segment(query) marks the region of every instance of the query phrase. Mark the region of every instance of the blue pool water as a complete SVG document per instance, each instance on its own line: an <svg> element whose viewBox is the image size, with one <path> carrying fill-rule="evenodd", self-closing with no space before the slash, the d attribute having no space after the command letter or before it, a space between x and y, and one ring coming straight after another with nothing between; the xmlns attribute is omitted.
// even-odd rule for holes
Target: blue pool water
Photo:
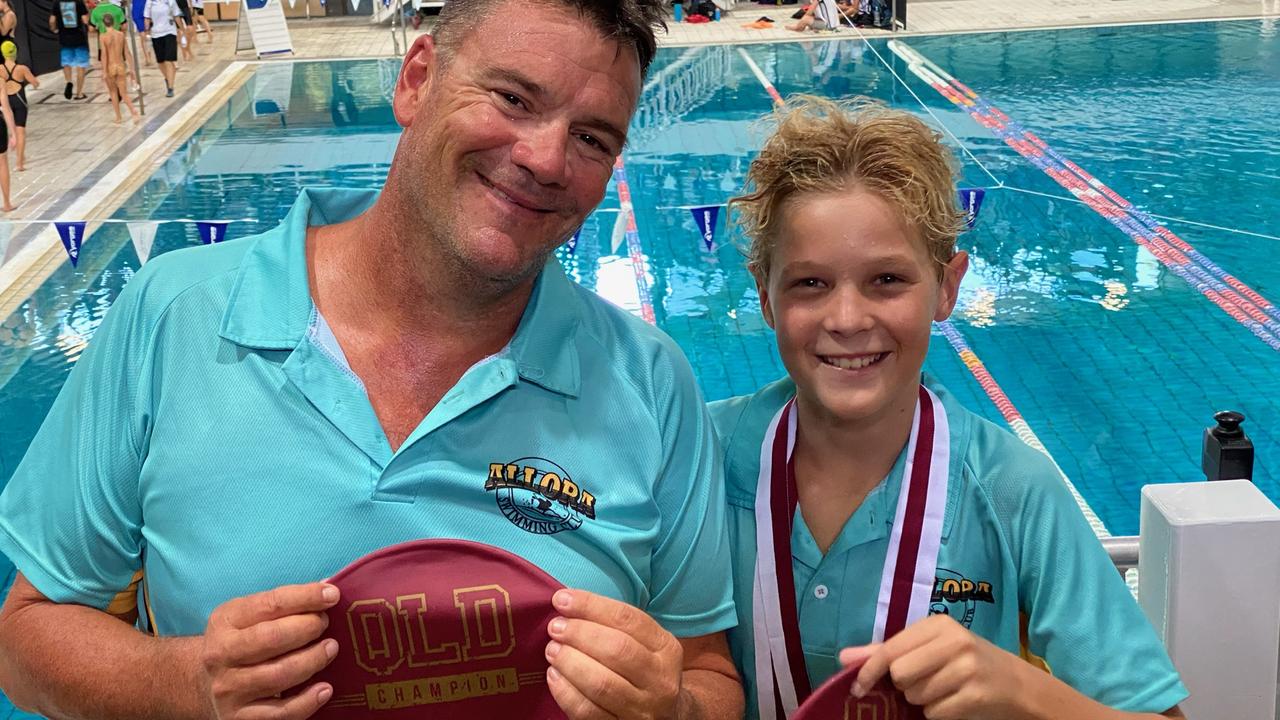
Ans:
<svg viewBox="0 0 1280 720"><path fill-rule="evenodd" d="M1216 409L1241 409L1258 450L1255 479L1269 497L1280 499L1276 430L1280 425L1280 355L1091 209L1075 201L1047 175L914 75L880 40L868 45L850 36L839 42L745 46L743 50L784 93L866 94L915 113L944 130L962 155L963 184L991 188L976 228L961 239L974 261L953 323L1064 471L1114 534L1136 534L1139 489L1144 483L1199 480L1199 435ZM1280 300L1280 266L1273 262L1280 229L1270 202L1280 195L1280 143L1273 123L1280 104L1280 39L1265 22L1232 23L911 38L908 43L1132 202L1169 220L1168 227L1262 295ZM709 400L751 391L783 373L731 232L722 228L717 249L705 251L687 206L722 203L740 188L751 157L767 128L756 122L771 102L736 47L661 50L624 158L656 320L687 351ZM230 219L232 239L270 228L280 219L303 185L379 186L399 136L388 108L396 61L267 64L128 200L115 219L160 221L154 254L199 242L189 219ZM0 483L10 477L70 368L139 262L124 224L106 224L89 236L77 271L66 265L0 326ZM559 257L580 282L625 305L636 305L638 294L625 240L615 230L619 197L613 184L600 210L589 219L573 255L562 249ZM949 343L937 335L926 366L976 411L1002 424L1002 416Z"/></svg>

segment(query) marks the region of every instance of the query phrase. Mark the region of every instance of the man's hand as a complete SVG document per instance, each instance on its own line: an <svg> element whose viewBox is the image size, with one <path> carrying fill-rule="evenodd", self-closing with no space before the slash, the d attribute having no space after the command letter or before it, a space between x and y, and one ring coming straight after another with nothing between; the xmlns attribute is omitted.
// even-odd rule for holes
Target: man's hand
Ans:
<svg viewBox="0 0 1280 720"><path fill-rule="evenodd" d="M213 610L203 638L202 662L215 717L221 720L299 720L310 716L332 697L333 688L328 683L314 683L284 698L279 695L308 681L337 655L338 643L332 639L314 642L328 626L326 610L339 600L338 588L322 583L278 587L269 591L230 600Z"/></svg>
<svg viewBox="0 0 1280 720"><path fill-rule="evenodd" d="M910 703L924 708L927 717L938 720L1011 717L1016 711L1016 702L1027 672L1034 670L1019 658L997 647L963 627L948 616L936 615L917 622L884 643L844 649L840 654L840 662L847 666L866 659L853 686L853 694L860 697L888 674Z"/></svg>
<svg viewBox="0 0 1280 720"><path fill-rule="evenodd" d="M552 599L561 616L550 622L546 656L550 665L547 676L548 685L558 704L571 720L606 718L625 718L673 720L680 717L683 652L681 643L644 612L630 605L582 590L559 590Z"/></svg>

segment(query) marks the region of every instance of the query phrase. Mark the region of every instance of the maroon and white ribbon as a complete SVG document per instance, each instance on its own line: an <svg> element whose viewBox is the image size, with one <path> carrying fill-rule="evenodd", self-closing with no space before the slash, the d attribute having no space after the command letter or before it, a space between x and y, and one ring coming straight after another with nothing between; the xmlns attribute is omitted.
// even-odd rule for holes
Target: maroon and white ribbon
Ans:
<svg viewBox="0 0 1280 720"><path fill-rule="evenodd" d="M790 539L797 501L792 462L797 423L794 397L774 416L762 443L755 509L757 552L753 590L753 623L758 709L761 720L790 717L809 695L810 689L800 634ZM922 385L914 414L903 479L881 580L872 642L881 642L927 615L933 589L946 504L950 454L949 427L946 412L937 396Z"/></svg>

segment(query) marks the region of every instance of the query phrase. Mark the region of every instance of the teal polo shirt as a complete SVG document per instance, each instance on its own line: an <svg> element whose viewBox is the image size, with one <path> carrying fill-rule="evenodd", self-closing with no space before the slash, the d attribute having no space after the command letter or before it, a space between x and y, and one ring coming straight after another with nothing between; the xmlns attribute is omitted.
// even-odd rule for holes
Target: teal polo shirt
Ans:
<svg viewBox="0 0 1280 720"><path fill-rule="evenodd" d="M127 611L141 588L142 614L159 635L202 633L211 610L228 599L285 584L321 580L372 550L418 538L456 538L486 543L520 554L566 585L599 593L642 607L677 637L721 632L734 623L722 469L712 426L688 363L667 336L571 282L553 259L541 272L515 335L503 351L475 365L449 390L398 450L393 453L362 387L320 322L309 294L305 254L306 227L346 221L372 206L375 192L307 190L278 228L255 237L165 254L147 263L126 287L80 359L0 500L0 548L41 593L58 602Z"/></svg>
<svg viewBox="0 0 1280 720"><path fill-rule="evenodd" d="M1138 712L1164 712L1188 696L1166 652L1049 459L1000 428L966 410L944 388L925 375L925 383L943 402L951 429L950 473L943 531L931 614L945 613L1000 648L1048 667L1054 675L1084 694L1116 709ZM839 669L838 650L871 642L878 592L905 464L905 447L886 479L870 492L823 556L797 508L793 521L792 548L801 635L811 684L815 688ZM726 481L730 506L729 531L734 550L735 592L738 626L728 634L734 659L744 680L749 718L758 718L752 628L752 581L756 556L755 493L758 479L760 446L771 419L796 390L788 378L752 394L710 404L712 417L726 453Z"/></svg>

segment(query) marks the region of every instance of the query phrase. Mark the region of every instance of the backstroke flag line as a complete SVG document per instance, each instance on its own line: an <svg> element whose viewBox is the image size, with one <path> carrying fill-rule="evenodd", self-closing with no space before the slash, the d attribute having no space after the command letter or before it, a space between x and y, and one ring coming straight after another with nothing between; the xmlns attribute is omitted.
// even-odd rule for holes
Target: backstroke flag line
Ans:
<svg viewBox="0 0 1280 720"><path fill-rule="evenodd" d="M197 225L201 239L204 244L215 244L225 240L227 225L230 223L223 221L198 221Z"/></svg>
<svg viewBox="0 0 1280 720"><path fill-rule="evenodd" d="M145 264L149 258L159 223L152 221L137 221L127 223L128 231L138 256L141 263Z"/></svg>
<svg viewBox="0 0 1280 720"><path fill-rule="evenodd" d="M958 192L961 206L966 214L967 229L973 229L985 195L985 189L979 188L960 188Z"/></svg>
<svg viewBox="0 0 1280 720"><path fill-rule="evenodd" d="M720 207L718 205L690 208L690 210L698 229L699 234L703 241L706 250L711 251L715 250L715 236Z"/></svg>
<svg viewBox="0 0 1280 720"><path fill-rule="evenodd" d="M86 222L79 221L77 222L54 222L55 227L72 263L73 267L77 267L81 247L83 243Z"/></svg>

